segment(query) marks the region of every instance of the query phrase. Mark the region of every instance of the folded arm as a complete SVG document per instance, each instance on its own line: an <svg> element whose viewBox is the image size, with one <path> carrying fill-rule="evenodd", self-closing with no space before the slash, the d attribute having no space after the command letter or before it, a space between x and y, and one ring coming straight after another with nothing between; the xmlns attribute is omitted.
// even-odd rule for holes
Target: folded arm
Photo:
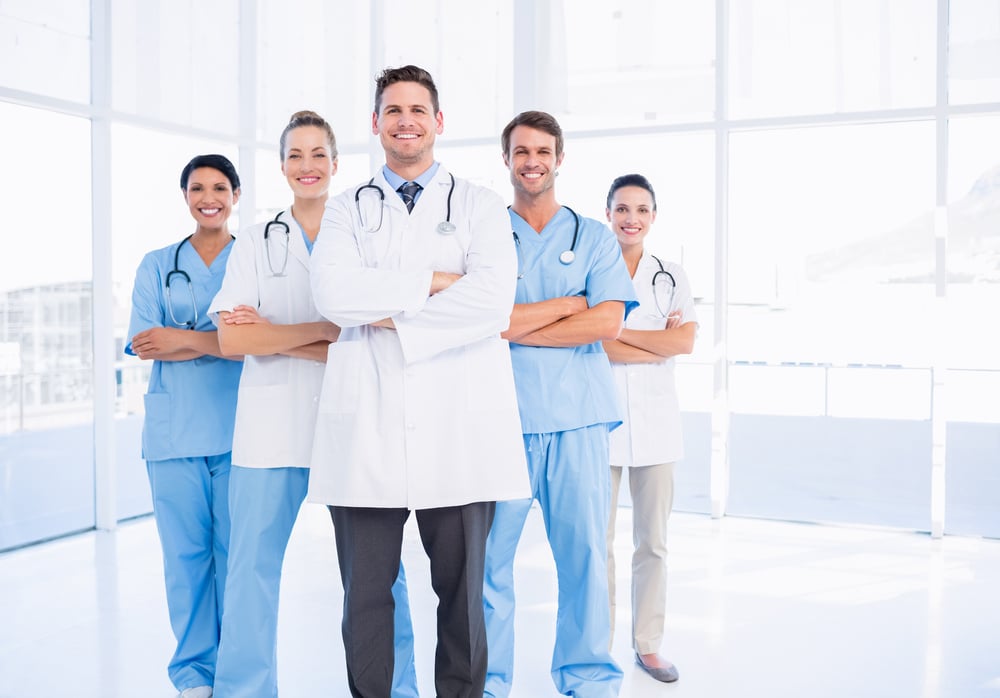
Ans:
<svg viewBox="0 0 1000 698"><path fill-rule="evenodd" d="M154 327L137 333L131 340L131 351L142 360L185 361L208 355L238 361L242 361L242 356L222 354L217 331L195 331L177 328Z"/></svg>
<svg viewBox="0 0 1000 698"><path fill-rule="evenodd" d="M234 354L267 356L276 354L325 361L327 346L339 338L340 328L330 322L324 321L290 324L273 324L259 315L253 307L238 304L232 311L219 311L219 343L224 354Z"/></svg>
<svg viewBox="0 0 1000 698"><path fill-rule="evenodd" d="M509 338L512 342L529 346L560 347L570 347L590 344L597 341L616 339L620 333L625 311L625 304L621 301L604 301L591 308L570 315L516 338Z"/></svg>
<svg viewBox="0 0 1000 698"><path fill-rule="evenodd" d="M680 314L671 314L663 330L646 330L624 329L616 340L604 342L605 351L613 363L658 363L680 354L690 354L693 350L697 327L697 323L691 322L681 323Z"/></svg>

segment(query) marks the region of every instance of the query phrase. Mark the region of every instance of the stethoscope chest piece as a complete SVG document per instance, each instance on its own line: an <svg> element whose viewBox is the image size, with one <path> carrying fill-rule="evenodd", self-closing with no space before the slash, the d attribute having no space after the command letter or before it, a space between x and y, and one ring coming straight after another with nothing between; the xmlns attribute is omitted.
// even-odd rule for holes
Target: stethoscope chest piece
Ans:
<svg viewBox="0 0 1000 698"><path fill-rule="evenodd" d="M457 228L456 228L455 224L447 220L441 222L437 225L436 230L439 234L446 235L450 235L454 234Z"/></svg>
<svg viewBox="0 0 1000 698"><path fill-rule="evenodd" d="M571 264L575 259L575 252L572 250L564 250L559 256L559 260L562 264L567 265Z"/></svg>

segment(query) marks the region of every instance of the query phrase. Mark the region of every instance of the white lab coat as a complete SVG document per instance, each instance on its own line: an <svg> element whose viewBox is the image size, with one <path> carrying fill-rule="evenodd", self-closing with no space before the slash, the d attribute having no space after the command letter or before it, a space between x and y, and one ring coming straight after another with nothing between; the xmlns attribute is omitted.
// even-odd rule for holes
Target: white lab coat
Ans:
<svg viewBox="0 0 1000 698"><path fill-rule="evenodd" d="M246 356L238 393L232 461L234 465L257 468L310 466L312 445L324 367L322 362L284 356ZM242 232L237 238L229 258L222 286L210 306L209 312L217 324L219 311L231 311L239 304L257 308L260 315L275 324L294 324L324 320L312 300L309 275L309 254L299 226L287 209L280 214L279 220L289 225L289 254L284 276L274 276L268 263L264 237L265 222L258 224ZM272 225L271 259L275 271L280 272L284 255L284 233Z"/></svg>
<svg viewBox="0 0 1000 698"><path fill-rule="evenodd" d="M344 328L338 342L330 346L314 445L309 500L341 506L429 508L530 497L508 344L499 335L508 325L515 292L517 261L507 213L498 194L457 178L451 202L451 219L458 231L448 235L437 233L436 226L445 219L450 178L443 165L422 193L411 215L379 171L373 181L384 193L384 203L373 190L361 191L360 214L354 187L329 201L312 259L313 296L322 315ZM465 275L445 291L428 298L433 270ZM392 316L397 330L371 327L368 323ZM380 231L364 232L364 225L376 226L381 205L384 215Z"/></svg>
<svg viewBox="0 0 1000 698"><path fill-rule="evenodd" d="M683 443L681 417L675 381L675 359L672 357L660 363L612 364L620 403L624 409L623 425L610 433L610 463L615 466L634 467L676 462L683 457ZM657 306L652 287L653 275L661 270L657 260L645 251L632 280L640 304L626 319L625 328L640 330L664 329L666 321ZM666 312L681 310L683 323L698 322L689 283L684 271L679 265L661 258L664 269L674 277L676 284L673 300ZM661 304L666 304L669 298L661 292Z"/></svg>

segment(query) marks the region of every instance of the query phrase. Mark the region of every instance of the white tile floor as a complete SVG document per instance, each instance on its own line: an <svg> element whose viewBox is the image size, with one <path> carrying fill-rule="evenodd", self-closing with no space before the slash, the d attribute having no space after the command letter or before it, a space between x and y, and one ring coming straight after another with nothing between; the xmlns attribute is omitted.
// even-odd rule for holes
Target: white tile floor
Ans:
<svg viewBox="0 0 1000 698"><path fill-rule="evenodd" d="M679 667L682 679L672 686L655 682L635 668L625 633L615 638L614 654L626 671L621 695L631 698L832 697L914 698L1000 696L1000 541L950 537L936 541L921 534L728 518L718 522L699 515L675 514L671 524L671 570L666 653ZM158 545L152 520L143 518L111 534L91 533L0 555L0 698L124 697L169 698L175 696L163 669L172 647L166 615ZM288 551L283 584L279 658L282 698L347 696L339 628L341 595L329 521L324 508L305 506ZM519 599L516 697L555 696L548 674L555 608L555 574L537 510L530 519L516 565ZM405 551L417 637L418 669L423 695L431 696L434 604L425 560L414 530L408 530ZM627 565L622 565L619 628L628 628ZM630 509L621 510L619 555L628 557Z"/></svg>

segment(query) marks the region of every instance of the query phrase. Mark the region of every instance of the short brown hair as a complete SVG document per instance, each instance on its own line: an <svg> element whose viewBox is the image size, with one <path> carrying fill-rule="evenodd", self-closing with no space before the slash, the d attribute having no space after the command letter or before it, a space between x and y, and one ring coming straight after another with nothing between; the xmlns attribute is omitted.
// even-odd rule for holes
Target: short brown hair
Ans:
<svg viewBox="0 0 1000 698"><path fill-rule="evenodd" d="M440 110L438 92L432 77L428 71L417 66L409 65L397 68L385 68L375 79L376 86L374 110L377 115L380 111L382 94L386 87L398 82L414 82L426 87L430 94L433 110L436 115Z"/></svg>
<svg viewBox="0 0 1000 698"><path fill-rule="evenodd" d="M501 143L504 156L509 155L510 137L513 130L518 126L525 126L539 130L554 136L556 140L556 156L560 157L563 153L564 141L562 129L556 119L552 115L542 111L524 111L513 118L504 129L501 136Z"/></svg>

